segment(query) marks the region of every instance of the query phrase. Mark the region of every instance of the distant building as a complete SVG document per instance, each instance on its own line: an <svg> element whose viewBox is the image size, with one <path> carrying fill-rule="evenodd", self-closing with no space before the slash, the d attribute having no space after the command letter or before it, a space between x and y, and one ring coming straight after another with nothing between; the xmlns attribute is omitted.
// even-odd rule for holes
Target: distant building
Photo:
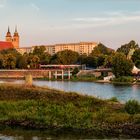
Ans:
<svg viewBox="0 0 140 140"><path fill-rule="evenodd" d="M98 44L99 43L91 42L82 42L78 43L73 43L63 44L47 45L44 47L46 48L46 52L47 52L52 55L56 54L57 52L67 50L71 50L77 52L81 55L81 54L85 54L89 55L94 49ZM35 47L35 46L33 47L26 47L18 48L17 51L18 51L22 54L24 54L26 52L28 53L33 51Z"/></svg>
<svg viewBox="0 0 140 140"><path fill-rule="evenodd" d="M14 48L13 44L10 42L0 41L0 51L6 49Z"/></svg>
<svg viewBox="0 0 140 140"><path fill-rule="evenodd" d="M49 45L45 45L46 51L47 52L52 55L53 55L58 52L61 51L67 50L71 50L77 52L81 55L81 54L85 54L89 55L94 49L98 44L99 43L93 42L82 42L78 43L71 43L61 44ZM20 47L19 42L20 44L20 37L17 30L17 26L15 29L14 35L12 37L10 30L8 26L8 30L6 36L5 41L0 41L0 50L12 48L15 48L18 52L22 54L26 53L30 53L33 52L34 48L35 47Z"/></svg>
<svg viewBox="0 0 140 140"><path fill-rule="evenodd" d="M72 43L62 44L48 45L45 46L46 50L46 52L47 52L52 55L53 55L58 52L61 51L67 50L71 50L77 52L81 55L81 54L85 54L89 55L94 49L98 44L99 43L91 42L81 42L79 43Z"/></svg>
<svg viewBox="0 0 140 140"><path fill-rule="evenodd" d="M33 52L33 49L35 48L29 47L24 47L20 48L17 48L16 50L23 55L25 53L29 53Z"/></svg>
<svg viewBox="0 0 140 140"><path fill-rule="evenodd" d="M10 30L8 26L8 31L5 38L5 41L0 41L0 50L8 49L13 48L17 48L15 49L19 48L19 35L17 31L17 27L16 26L14 34L12 37Z"/></svg>
<svg viewBox="0 0 140 140"><path fill-rule="evenodd" d="M79 43L62 44L56 44L54 48L54 52L53 50L52 54L56 53L60 51L67 50L71 50L77 52L82 55L82 54L86 54L89 55L94 49L98 44L94 42L81 42Z"/></svg>

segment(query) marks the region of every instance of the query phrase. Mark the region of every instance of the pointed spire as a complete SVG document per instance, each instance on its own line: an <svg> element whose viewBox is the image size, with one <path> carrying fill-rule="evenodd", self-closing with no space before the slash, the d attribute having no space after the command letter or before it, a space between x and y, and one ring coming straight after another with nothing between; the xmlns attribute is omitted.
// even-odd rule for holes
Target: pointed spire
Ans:
<svg viewBox="0 0 140 140"><path fill-rule="evenodd" d="M17 24L15 27L14 37L18 37L19 36L17 30Z"/></svg>
<svg viewBox="0 0 140 140"><path fill-rule="evenodd" d="M17 32L17 24L15 27L15 32Z"/></svg>
<svg viewBox="0 0 140 140"><path fill-rule="evenodd" d="M7 31L6 37L11 37L10 29L8 25L8 33Z"/></svg>
<svg viewBox="0 0 140 140"><path fill-rule="evenodd" d="M8 25L8 34L10 31L10 29Z"/></svg>

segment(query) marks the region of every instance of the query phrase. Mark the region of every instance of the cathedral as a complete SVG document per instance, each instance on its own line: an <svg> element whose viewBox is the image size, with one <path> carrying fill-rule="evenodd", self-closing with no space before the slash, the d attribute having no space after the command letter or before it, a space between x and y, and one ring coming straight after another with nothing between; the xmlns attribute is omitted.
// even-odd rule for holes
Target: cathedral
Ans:
<svg viewBox="0 0 140 140"><path fill-rule="evenodd" d="M19 35L17 30L17 26L15 29L14 35L12 37L10 30L8 26L8 30L5 38L5 41L0 41L0 50L2 50L12 48L18 49L19 47Z"/></svg>

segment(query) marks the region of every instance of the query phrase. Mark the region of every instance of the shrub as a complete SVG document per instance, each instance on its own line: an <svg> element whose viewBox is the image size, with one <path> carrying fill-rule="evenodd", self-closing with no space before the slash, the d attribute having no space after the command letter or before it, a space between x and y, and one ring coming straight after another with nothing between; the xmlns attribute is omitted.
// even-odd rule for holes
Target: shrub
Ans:
<svg viewBox="0 0 140 140"><path fill-rule="evenodd" d="M117 97L113 97L108 100L110 101L115 102L119 102L118 101Z"/></svg>
<svg viewBox="0 0 140 140"><path fill-rule="evenodd" d="M126 102L125 107L125 109L127 113L132 115L135 114L139 113L140 111L140 106L138 101L134 100L128 100L130 101Z"/></svg>
<svg viewBox="0 0 140 140"><path fill-rule="evenodd" d="M76 66L76 68L74 68L73 72L72 70L72 75L76 75L79 71L79 70Z"/></svg>
<svg viewBox="0 0 140 140"><path fill-rule="evenodd" d="M125 113L113 113L109 115L106 119L106 121L110 124L121 123L125 123L130 121L130 117L129 114Z"/></svg>
<svg viewBox="0 0 140 140"><path fill-rule="evenodd" d="M140 114L135 114L133 117L134 123L139 124L140 124Z"/></svg>
<svg viewBox="0 0 140 140"><path fill-rule="evenodd" d="M113 82L123 82L132 83L134 81L133 77L129 76L123 76L113 79Z"/></svg>
<svg viewBox="0 0 140 140"><path fill-rule="evenodd" d="M94 122L98 122L102 123L106 121L106 119L109 115L109 110L108 112L107 108L101 108L100 110L93 115L93 120Z"/></svg>

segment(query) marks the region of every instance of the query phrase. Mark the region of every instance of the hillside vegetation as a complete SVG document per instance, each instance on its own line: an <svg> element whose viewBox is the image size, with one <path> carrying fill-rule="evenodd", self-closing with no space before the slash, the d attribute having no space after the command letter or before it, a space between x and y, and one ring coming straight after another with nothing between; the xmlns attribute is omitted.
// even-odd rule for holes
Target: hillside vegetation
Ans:
<svg viewBox="0 0 140 140"><path fill-rule="evenodd" d="M126 105L120 103L114 98L107 100L103 100L88 96L81 95L73 92L65 93L65 92L47 88L33 87L29 87L18 85L7 85L3 84L5 85L0 85L0 126L6 125L9 126L18 126L27 128L46 129L69 129L72 131L79 131L88 135L92 135L94 133L101 136L111 136L111 135L115 136L126 135L132 137L140 138L140 105L136 102L127 102Z"/></svg>

